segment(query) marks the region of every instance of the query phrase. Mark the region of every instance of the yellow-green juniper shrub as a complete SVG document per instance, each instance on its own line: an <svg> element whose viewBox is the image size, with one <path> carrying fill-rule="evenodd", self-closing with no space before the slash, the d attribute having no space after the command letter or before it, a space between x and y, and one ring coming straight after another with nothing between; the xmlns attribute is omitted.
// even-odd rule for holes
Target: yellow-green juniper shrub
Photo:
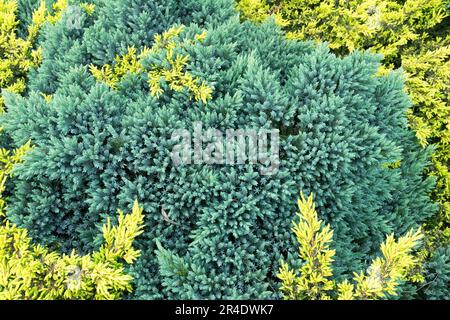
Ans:
<svg viewBox="0 0 450 320"><path fill-rule="evenodd" d="M333 274L332 269L333 258L336 251L330 248L333 236L333 232L328 224L324 226L322 221L318 217L312 195L306 199L301 193L301 199L298 200L298 222L293 222L293 230L299 245L299 256L304 263L298 271L291 270L286 262L282 262L278 275L281 282L281 289L285 300L315 300L320 299L324 300L335 298L342 300L365 299L380 299L395 295L399 281L406 279L407 271L414 267L418 262L413 255L412 251L423 237L420 229L415 232L411 230L407 234L396 241L393 235L389 235L381 247L382 256L373 260L366 273L362 272L354 273L354 278L352 282L345 280L338 283L330 278Z"/></svg>
<svg viewBox="0 0 450 320"><path fill-rule="evenodd" d="M38 65L41 59L41 54L40 50L33 47L40 28L45 21L45 3L43 2L33 14L32 23L28 28L28 36L24 39L17 37L16 30L18 26L19 22L16 17L18 7L16 1L6 0L0 0L0 86L2 90L7 90L14 93L22 93L25 89L26 76L29 69ZM0 96L0 111L3 111L4 105L3 99Z"/></svg>

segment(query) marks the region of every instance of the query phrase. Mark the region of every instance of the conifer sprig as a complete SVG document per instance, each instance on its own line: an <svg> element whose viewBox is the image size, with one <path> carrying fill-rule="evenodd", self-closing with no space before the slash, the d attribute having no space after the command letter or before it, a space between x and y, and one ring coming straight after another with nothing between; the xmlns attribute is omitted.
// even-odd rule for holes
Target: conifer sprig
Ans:
<svg viewBox="0 0 450 320"><path fill-rule="evenodd" d="M119 220L117 226L112 227L109 220L103 227L103 234L105 242L98 251L83 256L79 255L74 251L70 254L60 254L39 245L33 244L27 233L26 229L19 228L7 221L0 229L0 299L46 299L119 299L124 292L131 291L131 276L125 273L122 258L127 263L132 263L140 254L132 245L134 240L143 230L143 209L135 201L131 214L124 215L119 209Z"/></svg>
<svg viewBox="0 0 450 320"><path fill-rule="evenodd" d="M161 84L166 82L170 89L178 92L187 89L196 101L201 101L205 103L211 98L212 90L205 82L186 71L190 56L174 52L176 48L181 48L184 44L179 39L180 34L184 31L184 26L178 26L169 29L163 33L154 35L154 44L152 48L143 48L138 55L134 47L128 48L128 52L121 57L117 56L113 65L108 64L104 65L100 68L94 65L90 65L90 70L97 81L104 82L114 89L117 89L117 85L126 74L136 74L147 72L150 91L153 96L159 97L164 91ZM162 56L164 57L163 61L153 62L148 69L141 64L149 55ZM205 32L195 35L195 41L201 42L206 37L206 33Z"/></svg>
<svg viewBox="0 0 450 320"><path fill-rule="evenodd" d="M299 211L297 214L299 218L299 222L293 222L294 226L293 231L299 244L299 256L305 262L300 270L300 276L296 277L294 272L290 270L285 262L282 262L281 270L279 276L282 281L282 290L288 294L284 297L292 298L299 297L310 300L323 299L328 299L327 291L333 290L333 283L329 278L332 274L331 264L336 251L330 249L333 233L329 225L322 226L322 221L318 219L317 213L313 201L313 195L309 196L307 200L302 193L298 202Z"/></svg>
<svg viewBox="0 0 450 320"><path fill-rule="evenodd" d="M25 154L32 149L31 141L29 141L19 148L12 151L2 148L0 150L0 222L3 220L1 220L5 215L6 204L4 194L6 186L6 182L12 172L14 165L21 163L24 159Z"/></svg>

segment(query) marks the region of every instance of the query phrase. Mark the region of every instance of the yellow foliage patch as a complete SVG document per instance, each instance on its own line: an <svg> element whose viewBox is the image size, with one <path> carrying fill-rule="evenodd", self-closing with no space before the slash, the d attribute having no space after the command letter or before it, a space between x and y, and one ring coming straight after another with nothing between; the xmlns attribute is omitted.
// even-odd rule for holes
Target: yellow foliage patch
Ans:
<svg viewBox="0 0 450 320"><path fill-rule="evenodd" d="M170 89L177 92L187 89L196 101L201 101L205 103L211 98L212 90L205 82L186 71L187 65L189 60L189 56L174 52L175 49L180 47L184 44L177 39L184 29L184 26L171 28L162 34L155 35L154 40L154 44L152 48L143 48L138 55L134 47L128 48L128 52L121 57L117 56L113 65L107 64L99 68L93 65L90 66L90 71L97 80L103 82L116 89L118 84L126 74L138 74L147 72L150 91L153 96L159 97L163 92L161 84L164 82L167 83ZM164 55L164 63L152 63L150 68L146 68L142 65L142 61L151 54ZM195 40L200 42L206 37L206 33L195 35Z"/></svg>

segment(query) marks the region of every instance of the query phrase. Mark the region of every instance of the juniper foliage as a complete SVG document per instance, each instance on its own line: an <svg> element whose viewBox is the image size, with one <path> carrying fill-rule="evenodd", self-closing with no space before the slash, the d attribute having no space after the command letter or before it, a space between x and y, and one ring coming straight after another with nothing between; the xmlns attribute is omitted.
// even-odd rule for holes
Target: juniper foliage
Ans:
<svg viewBox="0 0 450 320"><path fill-rule="evenodd" d="M15 170L7 217L20 227L27 228L32 239L53 248L89 252L100 244L96 229L109 216L113 217L117 207L128 208L136 198L144 208L145 231L135 242L142 255L128 270L134 279L132 298L150 299L173 298L279 298L276 276L280 259L288 256L289 265L298 265L298 258L287 254L295 242L289 229L297 190L316 193L317 204L325 222L333 226L336 252L335 277L340 280L350 272L367 268L367 259L376 255L386 233L402 234L420 224L436 210L427 196L434 182L422 176L430 150L420 148L407 126L405 111L411 104L404 91L404 80L399 72L376 76L381 57L357 51L345 58L336 57L324 45L288 40L273 22L268 21L259 26L240 22L231 0L182 1L98 0L93 15L82 13L80 29L68 28L65 15L53 26L49 26L42 41L43 61L38 70L30 75L30 94L25 97L9 94L4 97L9 112L1 117L2 124L17 146L31 139L34 146L26 161ZM228 129L275 128L280 130L280 169L275 175L260 175L259 165L199 165L173 166L170 153L176 142L170 138L175 129L192 130L196 121L201 121L204 128ZM190 89L170 90L168 82L161 82L162 94L151 95L148 73L129 72L112 88L92 75L89 66L113 65L117 56L124 57L133 46L138 51L154 46L155 35L184 24L176 52L189 57L185 70L213 90L208 101L192 99ZM153 57L152 64L167 67L164 57ZM205 31L207 36L201 41L190 41Z"/></svg>

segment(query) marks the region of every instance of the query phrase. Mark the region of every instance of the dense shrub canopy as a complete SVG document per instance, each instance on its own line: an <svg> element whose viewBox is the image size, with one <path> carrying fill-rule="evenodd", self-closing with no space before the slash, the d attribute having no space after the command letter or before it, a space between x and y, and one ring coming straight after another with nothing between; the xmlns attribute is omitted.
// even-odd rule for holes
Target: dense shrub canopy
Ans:
<svg viewBox="0 0 450 320"><path fill-rule="evenodd" d="M240 22L231 0L183 1L105 0L96 2L95 12L90 16L82 12L80 29L68 28L66 13L56 25L46 27L42 41L44 62L30 77L30 94L26 97L6 95L7 114L1 117L2 124L18 147L30 139L34 146L25 163L17 167L11 186L14 191L8 209L8 218L20 227L26 227L34 241L65 251L75 248L85 253L99 245L98 226L109 216L114 217L116 208L128 208L136 198L143 207L146 221L145 232L135 241L142 257L129 269L134 278L133 298L261 298L278 296L276 276L280 260L295 243L290 230L299 189L316 195L318 210L334 230L336 257L333 274L338 278L354 270L364 270L367 258L376 254L387 233L401 234L423 222L435 209L427 195L433 183L421 176L429 152L420 148L413 134L408 131L404 113L411 103L405 93L401 73L376 76L381 57L357 51L345 58L338 58L324 46L287 40L271 20L260 26ZM280 169L275 175L261 175L257 165L199 165L173 166L170 153L175 143L170 138L177 128L192 130L195 121L202 121L203 127L224 130L231 128L275 128L280 130ZM186 25L175 50L189 57L187 70L214 90L208 103L191 99L189 90L175 91L163 83L163 93L156 97L150 93L147 73L134 73L123 76L116 89L96 80L89 71L89 65L112 64L117 55L124 56L131 46L137 48L152 47L154 35L180 24ZM153 57L151 63L164 66L164 58ZM207 36L201 41L189 41L204 31ZM296 265L296 257L290 257L290 265ZM163 211L175 224L164 219ZM41 93L52 96L46 100Z"/></svg>
<svg viewBox="0 0 450 320"><path fill-rule="evenodd" d="M429 274L437 274L439 278L421 287L435 287L435 282L447 283L446 287L450 288L450 277L446 271L450 266L431 267L437 265L433 261L447 261L438 257L450 247L450 94L450 0L348 0L344 1L328 0L238 0L237 5L242 20L250 20L260 23L272 15L285 32L288 39L326 41L333 52L339 55L345 55L357 49L369 49L373 52L383 54L383 70L402 68L406 77L405 88L413 103L412 107L408 110L408 123L423 146L433 145L434 149L430 163L425 172L438 180L430 197L441 206L439 211L426 222L427 238L426 247L423 251L422 259L432 259L424 265L433 269L425 271ZM434 297L432 290L425 289L423 298ZM447 290L447 298L450 299L450 289Z"/></svg>

